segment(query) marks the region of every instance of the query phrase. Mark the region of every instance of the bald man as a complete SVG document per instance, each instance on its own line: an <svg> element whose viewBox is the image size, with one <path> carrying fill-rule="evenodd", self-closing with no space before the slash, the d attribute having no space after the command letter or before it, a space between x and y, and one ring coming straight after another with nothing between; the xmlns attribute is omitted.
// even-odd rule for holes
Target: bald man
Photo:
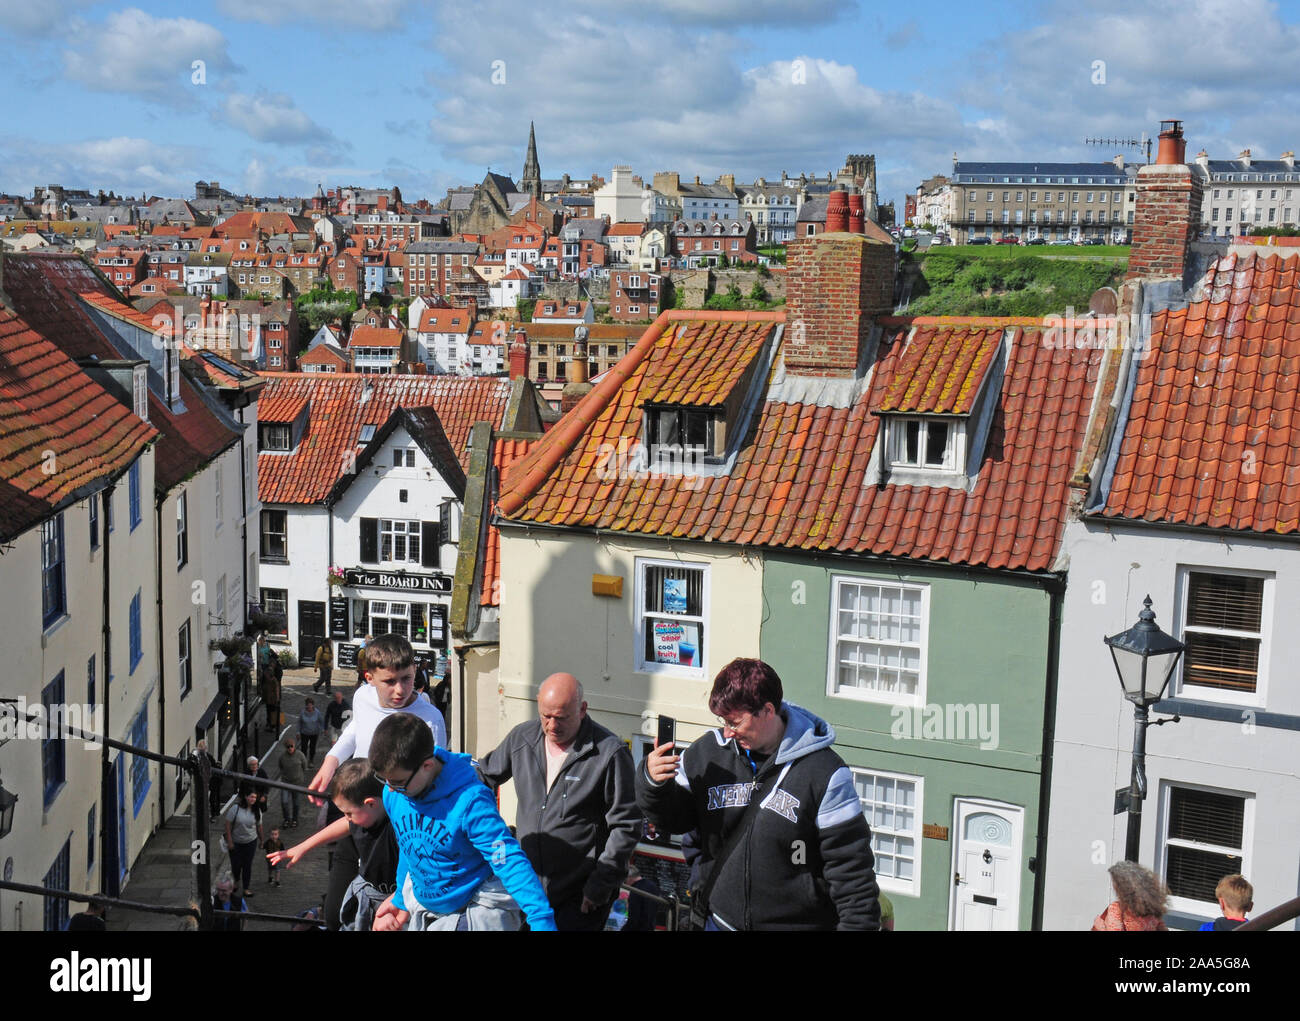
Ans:
<svg viewBox="0 0 1300 1021"><path fill-rule="evenodd" d="M543 883L560 931L602 930L627 871L628 861L641 831L641 817L635 801L634 766L625 742L589 718L581 684L569 673L555 673L545 679L538 691L538 719L518 725L478 766L485 783L495 788L513 778L517 801L516 827L518 840Z"/></svg>

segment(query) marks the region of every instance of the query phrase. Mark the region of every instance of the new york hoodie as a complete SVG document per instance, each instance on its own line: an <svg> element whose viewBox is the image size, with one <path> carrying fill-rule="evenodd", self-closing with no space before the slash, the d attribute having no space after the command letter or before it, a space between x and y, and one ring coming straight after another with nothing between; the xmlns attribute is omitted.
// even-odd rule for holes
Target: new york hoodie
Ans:
<svg viewBox="0 0 1300 1021"><path fill-rule="evenodd" d="M429 789L417 801L384 787L382 799L400 849L394 907L410 911L402 896L409 873L415 898L429 911L439 914L453 914L466 908L481 884L495 874L523 911L533 931L555 931L554 915L540 883L528 860L497 811L492 793L482 784L469 756L436 749L434 754L444 766Z"/></svg>
<svg viewBox="0 0 1300 1021"><path fill-rule="evenodd" d="M675 834L700 830L703 853L702 876L708 877L734 828L744 825L747 830L715 881L708 907L721 926L737 929L879 929L880 913L869 830L848 768L832 748L835 733L826 721L791 703L783 702L780 710L787 725L778 749L755 772L742 748L715 728L683 752L675 778L657 786L649 778L644 759L636 777L638 804L652 823ZM753 814L746 811L756 786L762 800Z"/></svg>

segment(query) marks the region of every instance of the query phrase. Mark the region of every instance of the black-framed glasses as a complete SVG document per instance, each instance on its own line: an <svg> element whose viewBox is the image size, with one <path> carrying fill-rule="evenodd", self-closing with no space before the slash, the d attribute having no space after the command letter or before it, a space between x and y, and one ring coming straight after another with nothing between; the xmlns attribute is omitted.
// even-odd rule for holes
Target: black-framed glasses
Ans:
<svg viewBox="0 0 1300 1021"><path fill-rule="evenodd" d="M425 762L431 761L432 756L422 761L421 766L409 774L406 779L399 784L385 778L376 773L374 777L395 793L405 793L416 775L420 770Z"/></svg>

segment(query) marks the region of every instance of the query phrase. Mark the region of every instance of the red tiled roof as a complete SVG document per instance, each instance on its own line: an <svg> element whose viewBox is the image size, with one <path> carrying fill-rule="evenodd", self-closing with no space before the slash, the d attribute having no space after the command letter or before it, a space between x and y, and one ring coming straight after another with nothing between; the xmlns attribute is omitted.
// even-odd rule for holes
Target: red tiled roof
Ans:
<svg viewBox="0 0 1300 1021"><path fill-rule="evenodd" d="M489 525L484 548L484 565L480 601L482 606L498 606L500 602L500 547L499 532L494 523L496 508L494 504L489 520ZM498 491L504 491L505 481L514 465L526 455L536 444L537 440L510 439L497 437L493 446L493 464L498 480Z"/></svg>
<svg viewBox="0 0 1300 1021"><path fill-rule="evenodd" d="M511 389L510 380L498 377L465 377L408 375L365 375L349 373L265 373L268 382L259 402L259 421L291 421L306 402L310 402L309 425L296 449L290 453L261 453L258 459L259 497L266 504L303 504L323 501L339 478L347 456L357 450L361 425L382 426L396 407L432 407L437 413L443 429L463 469L467 469L469 428L477 421L489 421L495 429L502 427ZM367 385L371 386L369 398L362 404L361 398Z"/></svg>
<svg viewBox="0 0 1300 1021"><path fill-rule="evenodd" d="M637 398L640 402L698 406L720 406L727 400L742 377L760 355L771 331L770 323L760 327L746 321L682 321L663 331L648 354L648 364L639 386Z"/></svg>
<svg viewBox="0 0 1300 1021"><path fill-rule="evenodd" d="M566 301L557 299L538 299L535 306L533 317L534 321L543 321L559 318L568 319L585 316L589 302L585 300ZM547 313L546 311L547 306L552 306L554 311ZM568 310L571 305L575 310L572 314Z"/></svg>
<svg viewBox="0 0 1300 1021"><path fill-rule="evenodd" d="M740 329L731 351L749 351L785 314L669 312L661 315L624 359L515 466L500 499L500 513L508 519L741 544L917 558L1002 569L1051 570L1056 559L1070 495L1069 483L1085 432L1102 351L1045 345L1038 329L1009 320L887 319L872 374L847 406L782 399L780 389L770 390L728 475L704 476L609 474L607 453L621 442L636 444L642 432L642 390L658 377L663 362L680 357L671 339L682 323L713 322ZM877 410L906 359L906 339L913 330L985 332L979 343L993 343L1014 326L998 408L972 490L898 484L868 485L868 463L879 429ZM700 327L688 328L677 343L691 345Z"/></svg>
<svg viewBox="0 0 1300 1021"><path fill-rule="evenodd" d="M607 229L606 236L610 237L623 236L630 236L639 237L644 234L647 228L644 223L619 222L614 224Z"/></svg>
<svg viewBox="0 0 1300 1021"><path fill-rule="evenodd" d="M349 347L400 347L404 337L404 332L398 329L360 325L353 330L349 340Z"/></svg>
<svg viewBox="0 0 1300 1021"><path fill-rule="evenodd" d="M468 334L474 322L473 317L467 309L434 307L426 309L422 314L419 322L418 333L443 333L454 332Z"/></svg>
<svg viewBox="0 0 1300 1021"><path fill-rule="evenodd" d="M86 311L88 304L145 330L152 330L152 318L117 300L91 267L78 257L58 254L5 258L5 285L17 310L43 334L55 339L61 349L73 358L95 356L112 360L121 357L118 350ZM172 412L151 390L149 396L149 421L162 434L155 455L155 489L165 493L192 474L239 438L239 434L228 428L204 403L190 382L181 376L179 395L185 410Z"/></svg>
<svg viewBox="0 0 1300 1021"><path fill-rule="evenodd" d="M1222 256L1209 270L1197 291L1205 296L1182 310L1163 312L1154 317L1150 352L1136 363L1137 377L1109 496L1101 516L1283 534L1300 532L1300 257L1260 253Z"/></svg>
<svg viewBox="0 0 1300 1021"><path fill-rule="evenodd" d="M883 396L878 410L885 412L968 415L1002 343L1002 335L998 331L976 326L969 329L925 327L917 329L906 345L891 384Z"/></svg>
<svg viewBox="0 0 1300 1021"><path fill-rule="evenodd" d="M339 351L334 350L323 342L297 358L300 369L304 364L330 364L341 367L345 372L349 363L346 357Z"/></svg>
<svg viewBox="0 0 1300 1021"><path fill-rule="evenodd" d="M159 433L84 373L61 347L62 331L76 327L56 320L39 332L9 310L0 308L0 541L8 541L45 518L76 493L101 478L122 472ZM16 257L7 256L6 269L13 267Z"/></svg>

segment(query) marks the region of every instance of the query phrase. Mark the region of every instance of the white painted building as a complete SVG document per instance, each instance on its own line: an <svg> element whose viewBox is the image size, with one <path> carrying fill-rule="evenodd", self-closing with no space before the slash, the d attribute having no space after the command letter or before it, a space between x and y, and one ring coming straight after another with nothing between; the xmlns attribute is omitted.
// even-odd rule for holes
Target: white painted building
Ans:
<svg viewBox="0 0 1300 1021"><path fill-rule="evenodd" d="M1164 879L1172 894L1166 921L1173 928L1193 928L1220 915L1213 889L1222 876L1241 872L1253 885L1257 914L1297 896L1296 849L1300 844L1300 692L1292 666L1300 659L1300 545L1293 480L1300 471L1291 421L1300 399L1297 377L1274 368L1300 356L1300 345L1291 336L1293 260L1235 250L1215 261L1185 301L1178 281L1146 285L1149 294L1172 293L1172 310L1153 315L1148 354L1126 361L1112 404L1116 435L1093 464L1087 514L1066 529L1069 583L1064 597L1045 880L1044 927L1084 929L1110 896L1106 868L1125 854L1126 814L1114 813L1116 792L1129 786L1134 719L1103 638L1132 628L1149 594L1158 626L1187 646L1164 699L1150 709L1153 720L1180 715L1181 722L1147 729L1146 786L1138 859ZM1179 184L1176 166L1151 168ZM1262 346L1274 348L1273 357L1248 357ZM1183 237L1175 210L1168 233Z"/></svg>
<svg viewBox="0 0 1300 1021"><path fill-rule="evenodd" d="M610 224L624 222L645 222L653 218L648 197L655 194L635 180L630 165L613 166L609 182L596 190L593 196L595 220L604 218Z"/></svg>
<svg viewBox="0 0 1300 1021"><path fill-rule="evenodd" d="M538 400L526 380L429 376L293 375L273 378L260 401L259 495L262 499L259 566L261 607L285 618L285 630L271 639L276 647L293 649L300 659L311 660L318 645L326 640L336 643L336 666L348 666L359 639L388 630L404 631L427 658L444 646L438 629L449 603L464 484L462 454L472 423L485 420L504 428L508 405L521 422L541 421ZM333 566L349 572L341 589L331 588L326 573Z"/></svg>

